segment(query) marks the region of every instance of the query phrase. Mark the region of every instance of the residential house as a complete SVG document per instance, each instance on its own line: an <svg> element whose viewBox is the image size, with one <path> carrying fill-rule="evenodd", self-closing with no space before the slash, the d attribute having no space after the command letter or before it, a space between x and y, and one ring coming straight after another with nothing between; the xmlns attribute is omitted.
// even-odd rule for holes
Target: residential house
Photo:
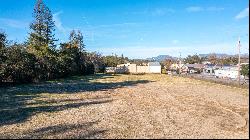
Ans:
<svg viewBox="0 0 250 140"><path fill-rule="evenodd" d="M215 72L214 76L215 74L215 77L219 78L223 78L236 79L238 78L238 66L236 65L234 66L223 66L223 67L213 71ZM245 77L242 75L239 77L243 79Z"/></svg>
<svg viewBox="0 0 250 140"><path fill-rule="evenodd" d="M214 69L215 71L214 66L216 65L212 64L206 64L203 70L203 74L214 75Z"/></svg>
<svg viewBox="0 0 250 140"><path fill-rule="evenodd" d="M187 73L201 73L205 67L205 64L186 64L184 65L188 68Z"/></svg>
<svg viewBox="0 0 250 140"><path fill-rule="evenodd" d="M204 67L202 74L213 75L215 74L215 70L222 69L224 67L228 67L232 65L227 65L215 64L217 65L213 64L206 64Z"/></svg>
<svg viewBox="0 0 250 140"><path fill-rule="evenodd" d="M161 66L159 62L150 62L145 66L138 66L135 64L128 63L126 64L120 64L116 66L118 67L106 67L105 70L106 73L161 73Z"/></svg>
<svg viewBox="0 0 250 140"><path fill-rule="evenodd" d="M215 77L220 78L227 78L236 79L238 76L238 69L239 68L235 67L226 66L219 69L215 70L214 71Z"/></svg>

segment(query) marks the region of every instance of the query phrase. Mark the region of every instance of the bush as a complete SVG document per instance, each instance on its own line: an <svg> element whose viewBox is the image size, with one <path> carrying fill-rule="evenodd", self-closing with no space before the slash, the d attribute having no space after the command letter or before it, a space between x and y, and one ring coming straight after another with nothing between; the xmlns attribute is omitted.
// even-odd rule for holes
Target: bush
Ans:
<svg viewBox="0 0 250 140"><path fill-rule="evenodd" d="M245 78L245 76L249 77L249 64L245 65L242 65L242 67L240 72Z"/></svg>
<svg viewBox="0 0 250 140"><path fill-rule="evenodd" d="M161 73L164 74L168 73L167 72L166 69L161 69Z"/></svg>
<svg viewBox="0 0 250 140"><path fill-rule="evenodd" d="M1 71L0 69L1 81L4 82L8 82L21 83L32 82L35 76L35 74L37 62L35 55L29 53L25 50L23 46L19 45L15 45L15 46L4 49L2 55L1 53L2 58L5 57L2 61L1 64Z"/></svg>
<svg viewBox="0 0 250 140"><path fill-rule="evenodd" d="M0 49L0 84L7 83L22 83L37 82L39 81L60 78L72 75L81 75L94 74L95 70L95 65L90 60L84 59L84 55L80 60L79 53L70 51L56 53L58 52L48 53L43 56L36 55L32 53L29 53L24 45L15 44L9 47Z"/></svg>

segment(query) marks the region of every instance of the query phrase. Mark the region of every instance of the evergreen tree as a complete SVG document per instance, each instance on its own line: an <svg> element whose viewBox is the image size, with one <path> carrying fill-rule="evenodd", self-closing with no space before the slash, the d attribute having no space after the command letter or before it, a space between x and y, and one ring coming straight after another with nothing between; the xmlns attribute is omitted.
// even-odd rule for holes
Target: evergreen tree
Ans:
<svg viewBox="0 0 250 140"><path fill-rule="evenodd" d="M80 30L78 30L77 37L77 38L79 45L79 51L82 52L80 53L85 52L85 45L83 41L83 36Z"/></svg>
<svg viewBox="0 0 250 140"><path fill-rule="evenodd" d="M76 30L72 30L70 33L69 40L70 47L69 45L70 49L74 48L78 48L79 46L78 47L77 35L75 31Z"/></svg>
<svg viewBox="0 0 250 140"><path fill-rule="evenodd" d="M80 30L77 31L73 30L70 32L69 40L70 46L70 48L78 48L79 50L79 52L84 52L85 50L85 45L83 41L83 36Z"/></svg>
<svg viewBox="0 0 250 140"><path fill-rule="evenodd" d="M56 39L54 37L53 31L55 30L55 26L51 12L48 7L44 4L42 0L37 0L37 2L35 6L33 14L34 20L30 25L31 32L29 35L28 42L30 51L38 54L43 56L44 55L50 50L51 50L55 47L54 42Z"/></svg>
<svg viewBox="0 0 250 140"><path fill-rule="evenodd" d="M29 43L30 47L32 47L36 50L42 49L40 47L45 45L44 40L46 39L43 36L44 22L44 16L43 11L44 13L45 6L42 0L38 0L35 6L33 14L34 20L30 25L30 29L32 30L29 37Z"/></svg>
<svg viewBox="0 0 250 140"><path fill-rule="evenodd" d="M7 35L2 31L0 31L0 51L3 47L4 49L7 45Z"/></svg>
<svg viewBox="0 0 250 140"><path fill-rule="evenodd" d="M125 62L125 60L123 54L121 56L121 62L119 63L124 64Z"/></svg>
<svg viewBox="0 0 250 140"><path fill-rule="evenodd" d="M89 70L91 69L95 68L94 67L89 59L88 63L86 60L85 46L83 40L83 36L80 30L78 30L77 33L77 40L79 48L79 63L78 63L80 71L83 71L83 73L91 74L91 72L89 71L93 71L95 70Z"/></svg>
<svg viewBox="0 0 250 140"><path fill-rule="evenodd" d="M45 9L45 16L44 14L45 18L45 41L46 45L47 45L51 48L55 48L55 46L56 46L54 42L57 41L54 36L56 36L52 33L55 31L55 22L53 20L53 16L49 8L47 6Z"/></svg>
<svg viewBox="0 0 250 140"><path fill-rule="evenodd" d="M19 44L16 43L12 45L7 41L5 33L0 31L0 85L7 83L14 83L35 82L43 80L47 80L57 78L65 77L70 75L89 74L93 74L95 70L98 71L104 67L102 62L98 60L102 60L101 56L97 55L93 57L86 52L82 34L80 30L76 31L73 30L70 34L69 41L64 43L60 43L60 50L54 50L55 46L54 42L56 41L53 34L55 26L51 12L49 8L44 4L42 0L37 0L34 10L33 14L34 20L30 25L31 33L30 31L28 39L25 43Z"/></svg>

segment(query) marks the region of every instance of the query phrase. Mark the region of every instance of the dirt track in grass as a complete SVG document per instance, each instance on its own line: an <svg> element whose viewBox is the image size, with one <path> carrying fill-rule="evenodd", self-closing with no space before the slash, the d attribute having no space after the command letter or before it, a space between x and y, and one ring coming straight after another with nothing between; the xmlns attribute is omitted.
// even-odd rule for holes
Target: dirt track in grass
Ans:
<svg viewBox="0 0 250 140"><path fill-rule="evenodd" d="M45 82L40 84L22 85L14 87L4 88L0 88L0 95L1 99L0 108L0 138L249 138L249 89L243 89L186 78L180 77L172 77L165 75L100 75L81 77L73 77L66 79Z"/></svg>

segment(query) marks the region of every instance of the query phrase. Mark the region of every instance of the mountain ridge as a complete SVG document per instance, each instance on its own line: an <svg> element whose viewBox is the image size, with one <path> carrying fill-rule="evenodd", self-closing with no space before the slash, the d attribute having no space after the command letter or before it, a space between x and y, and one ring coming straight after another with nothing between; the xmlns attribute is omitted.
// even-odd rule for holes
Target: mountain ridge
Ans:
<svg viewBox="0 0 250 140"><path fill-rule="evenodd" d="M152 57L144 59L145 60L151 61L155 61L159 62L163 61L167 59L172 60L177 60L178 58L179 57L174 57L170 55L159 55L155 57ZM207 54L198 54L198 56L203 57L208 57L212 55L217 55L215 56L219 58L228 57L238 57L238 56L237 54L233 55L224 53L209 53ZM249 58L249 54L247 53L243 53L245 54L241 54L241 57L244 57Z"/></svg>

